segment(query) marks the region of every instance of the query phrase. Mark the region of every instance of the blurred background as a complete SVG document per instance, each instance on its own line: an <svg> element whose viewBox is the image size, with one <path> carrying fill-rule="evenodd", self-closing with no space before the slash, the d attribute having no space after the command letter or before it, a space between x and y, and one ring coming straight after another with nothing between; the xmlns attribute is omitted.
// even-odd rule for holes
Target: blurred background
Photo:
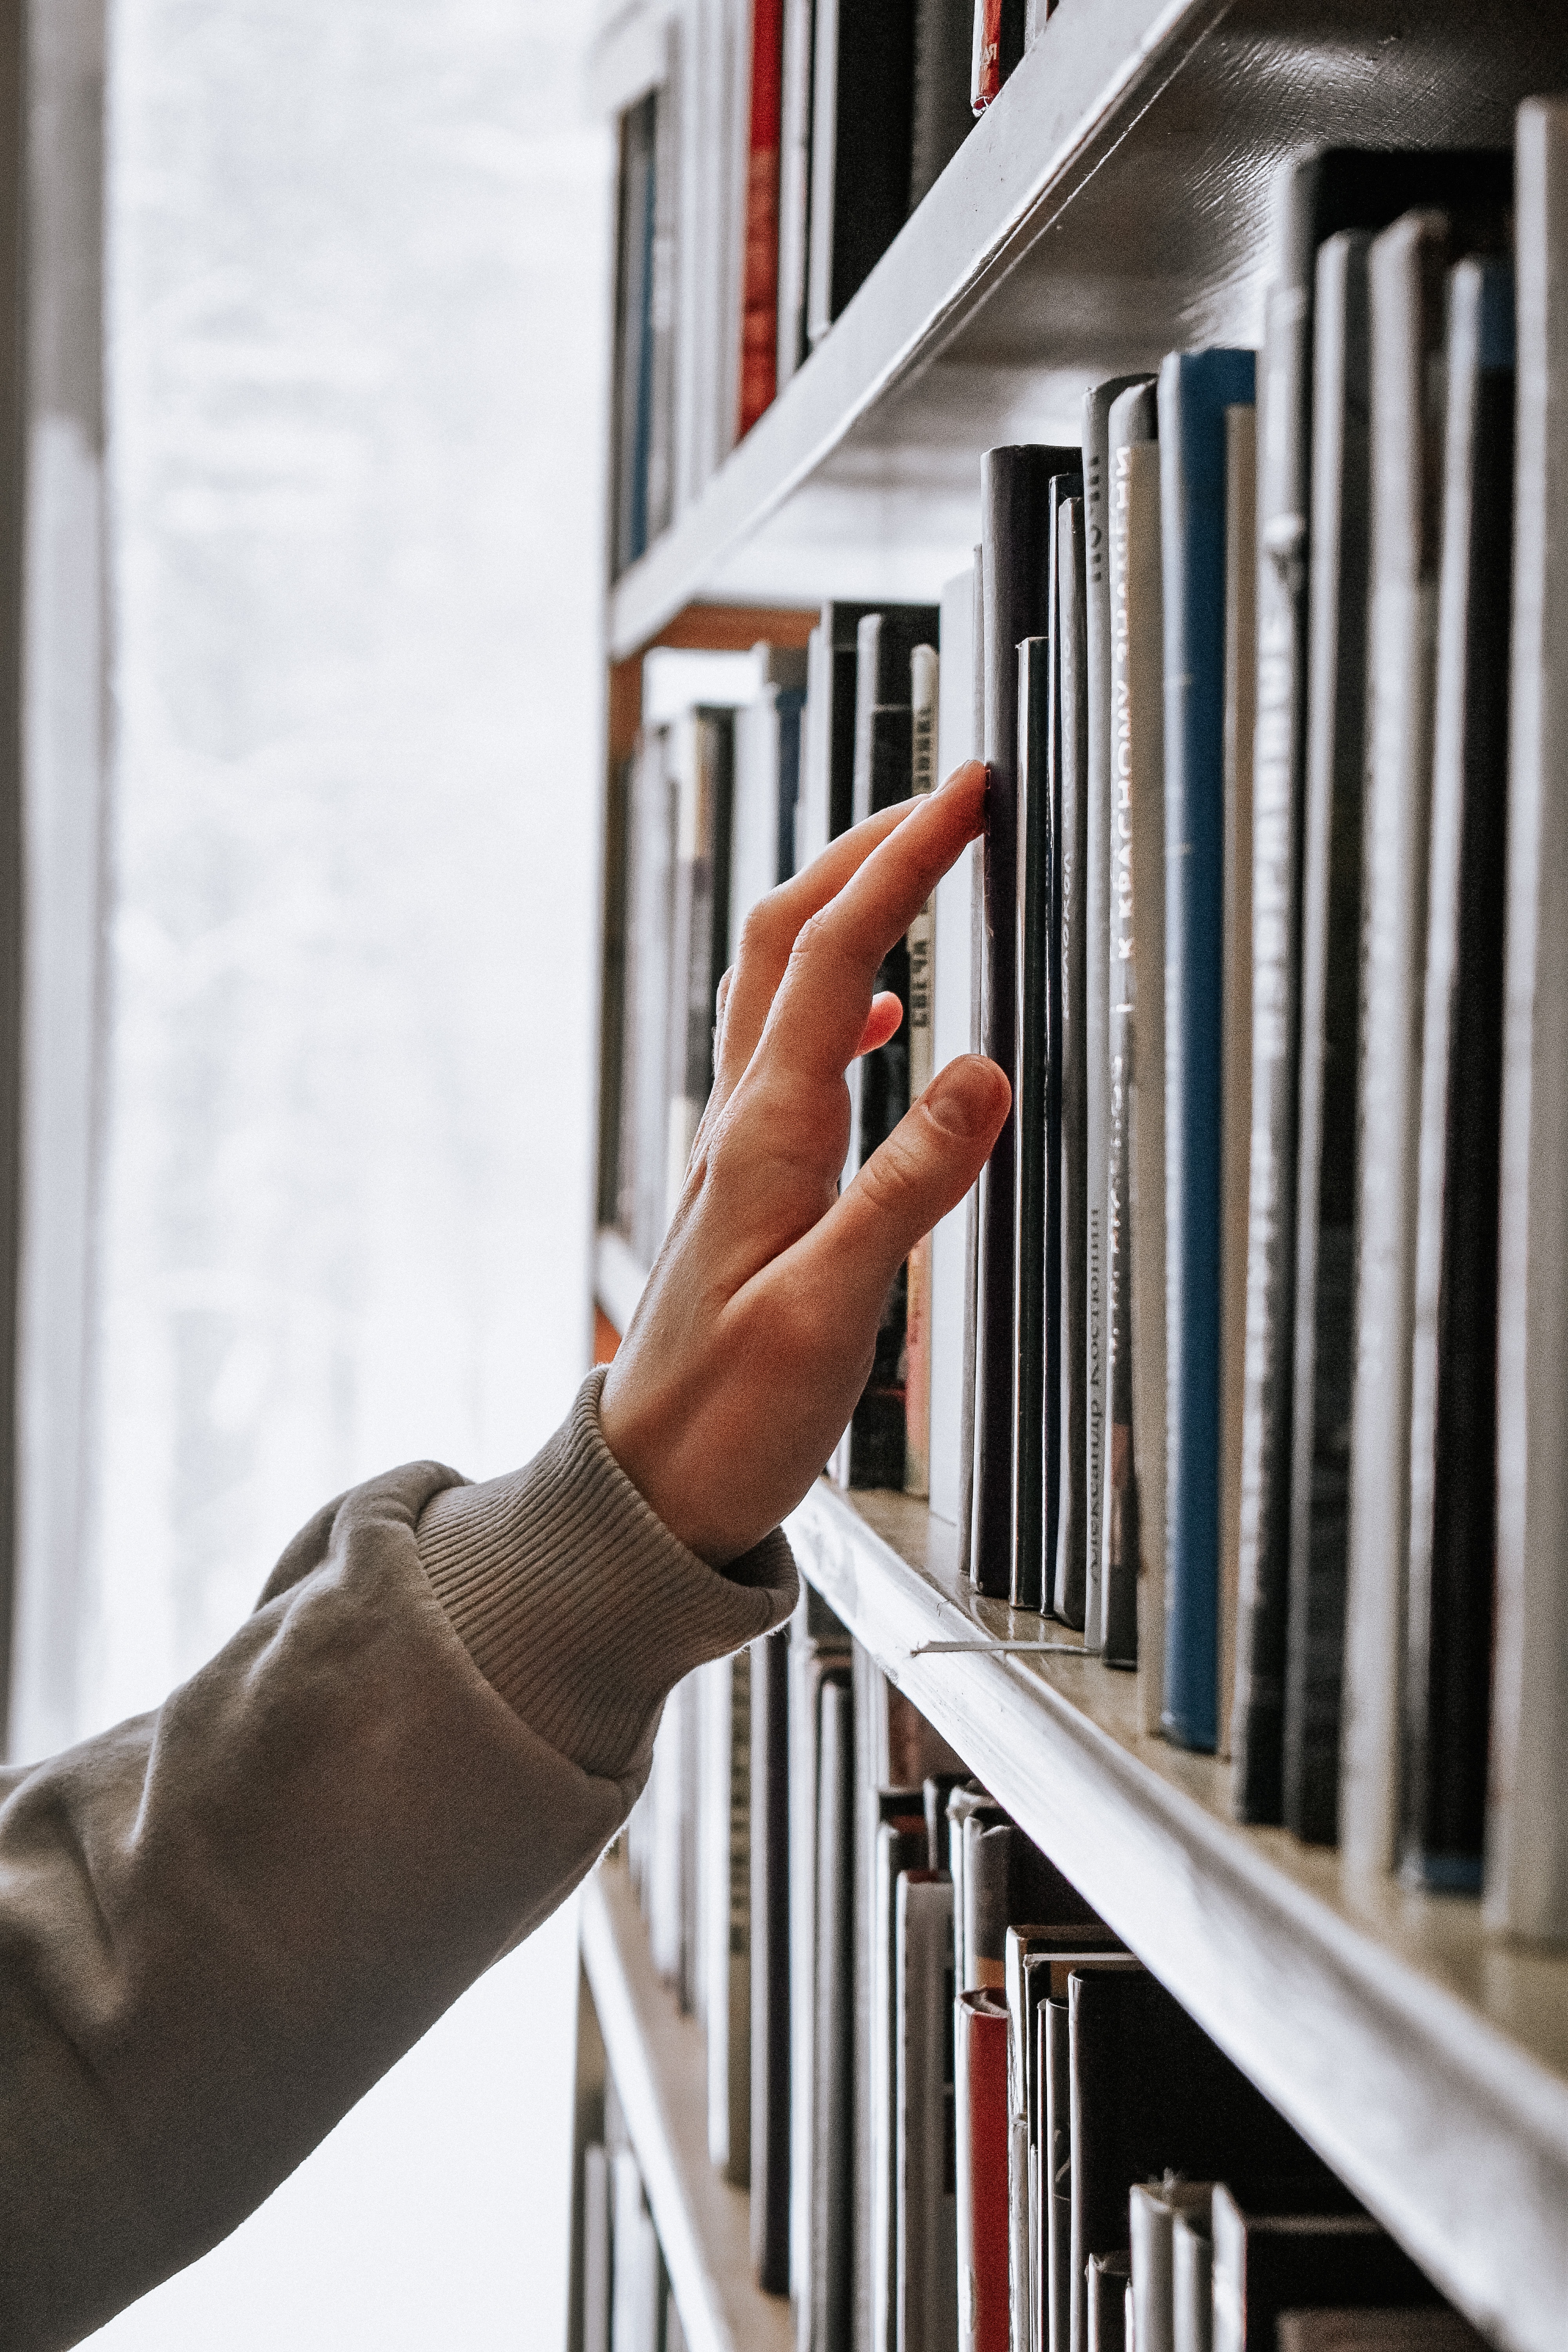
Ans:
<svg viewBox="0 0 1568 2352"><path fill-rule="evenodd" d="M587 12L510 0L59 0L30 14L23 827L26 879L16 1635L11 1674L10 1752L38 1756L154 1703L232 1631L289 1536L327 1496L398 1460L432 1454L481 1477L526 1459L563 1414L587 1360L603 673L600 637L611 152L582 94ZM556 2347L563 2327L574 1941L563 1916L477 1989L234 2240L92 2339L119 2352L223 2347Z"/></svg>

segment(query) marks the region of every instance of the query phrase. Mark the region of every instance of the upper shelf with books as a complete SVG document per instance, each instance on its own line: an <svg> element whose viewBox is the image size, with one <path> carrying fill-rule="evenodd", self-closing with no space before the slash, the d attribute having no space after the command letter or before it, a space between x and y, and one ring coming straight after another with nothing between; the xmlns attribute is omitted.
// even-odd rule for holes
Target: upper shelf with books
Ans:
<svg viewBox="0 0 1568 2352"><path fill-rule="evenodd" d="M1343 1879L1338 1856L1230 1820L1223 1765L1139 1734L1132 1678L1055 1650L1006 1655L991 1644L1062 1635L1066 1629L979 1599L953 1567L953 1530L903 1496L870 1492L848 1496L820 1481L787 1526L802 1570L849 1630L1026 1831L1465 2311L1501 2344L1532 2349L1560 2344L1568 2284L1568 1958L1483 1943L1475 1906Z"/></svg>
<svg viewBox="0 0 1568 2352"><path fill-rule="evenodd" d="M1064 0L1038 40L805 363L674 522L619 579L609 600L611 653L633 653L692 598L813 602L828 596L921 601L964 562L978 531L978 455L998 441L1076 439L1079 394L1097 376L1153 362L1169 348L1260 340L1273 165L1302 144L1407 144L1415 122L1423 144L1507 143L1519 100L1561 80L1560 37L1551 10L1499 0L1479 41L1474 0L1438 0L1417 14L1395 0Z"/></svg>

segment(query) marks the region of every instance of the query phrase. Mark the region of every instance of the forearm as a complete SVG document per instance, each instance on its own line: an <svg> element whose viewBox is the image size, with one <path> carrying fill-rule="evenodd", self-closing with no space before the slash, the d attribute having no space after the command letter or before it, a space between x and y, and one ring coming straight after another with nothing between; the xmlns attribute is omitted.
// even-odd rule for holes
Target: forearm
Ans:
<svg viewBox="0 0 1568 2352"><path fill-rule="evenodd" d="M787 1552L776 1538L724 1579L664 1531L603 1452L591 1382L570 1423L526 1472L487 1487L464 1487L437 1465L411 1465L329 1506L289 1549L255 1613L221 1654L153 1715L127 1725L22 1778L0 1811L0 2338L14 2348L63 2346L217 2240L273 2188L469 1982L562 1900L614 1832L642 1782L663 1693L684 1671L778 1622L794 1595Z"/></svg>

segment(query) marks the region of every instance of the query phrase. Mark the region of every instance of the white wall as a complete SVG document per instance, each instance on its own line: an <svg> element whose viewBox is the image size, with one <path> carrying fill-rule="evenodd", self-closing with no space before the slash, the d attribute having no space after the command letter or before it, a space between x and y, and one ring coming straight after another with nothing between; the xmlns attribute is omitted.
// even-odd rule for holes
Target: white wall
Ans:
<svg viewBox="0 0 1568 2352"><path fill-rule="evenodd" d="M69 1672L45 1688L19 1674L16 1748L35 1752L153 1703L235 1626L288 1536L326 1496L395 1460L433 1454L482 1476L525 1459L562 1415L586 1360L602 697L599 634L608 142L581 120L575 14L531 0L112 0L109 46L109 532L115 648L109 1027L85 1544ZM124 2347L555 2346L562 2329L573 1948L563 1921L480 1986L237 2238L95 2339Z"/></svg>

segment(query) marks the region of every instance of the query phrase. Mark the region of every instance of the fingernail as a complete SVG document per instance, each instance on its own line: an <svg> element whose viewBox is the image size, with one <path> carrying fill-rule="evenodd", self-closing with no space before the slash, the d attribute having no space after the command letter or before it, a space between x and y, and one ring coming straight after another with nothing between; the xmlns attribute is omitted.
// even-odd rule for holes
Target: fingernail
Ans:
<svg viewBox="0 0 1568 2352"><path fill-rule="evenodd" d="M937 1126L956 1139L965 1140L996 1127L999 1102L1011 1095L1005 1076L995 1064L973 1055L955 1062L942 1073L926 1097L926 1107Z"/></svg>

